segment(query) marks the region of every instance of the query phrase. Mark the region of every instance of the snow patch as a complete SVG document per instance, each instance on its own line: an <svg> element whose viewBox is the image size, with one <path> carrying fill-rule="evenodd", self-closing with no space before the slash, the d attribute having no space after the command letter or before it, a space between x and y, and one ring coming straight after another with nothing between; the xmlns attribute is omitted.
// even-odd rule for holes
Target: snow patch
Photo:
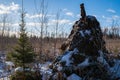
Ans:
<svg viewBox="0 0 120 80"><path fill-rule="evenodd" d="M62 56L61 62L65 61L66 62L66 66L70 66L70 65L72 62L72 60L70 59L72 55L73 54L77 54L78 53L78 49L76 48L72 51L67 51L63 57Z"/></svg>
<svg viewBox="0 0 120 80"><path fill-rule="evenodd" d="M7 64L5 65L14 66L14 63L10 61L6 61L5 63Z"/></svg>
<svg viewBox="0 0 120 80"><path fill-rule="evenodd" d="M120 79L120 60L116 60L115 63L115 65L114 66L110 68L113 79L114 77L117 78L119 77Z"/></svg>
<svg viewBox="0 0 120 80"><path fill-rule="evenodd" d="M102 51L100 50L97 52L101 55L97 58L97 62L98 61L104 65L108 65L107 61L104 59L104 56Z"/></svg>
<svg viewBox="0 0 120 80"><path fill-rule="evenodd" d="M64 68L60 67L62 66L58 66L57 70L60 71Z"/></svg>
<svg viewBox="0 0 120 80"><path fill-rule="evenodd" d="M78 54L79 50L76 48L73 50L74 54Z"/></svg>
<svg viewBox="0 0 120 80"><path fill-rule="evenodd" d="M41 73L44 74L51 74L52 72L51 68L50 70L49 68L49 64L50 66L51 62L47 62L43 64L39 64L39 68Z"/></svg>
<svg viewBox="0 0 120 80"><path fill-rule="evenodd" d="M75 74L70 75L67 79L68 80L82 80L82 78Z"/></svg>
<svg viewBox="0 0 120 80"><path fill-rule="evenodd" d="M83 38L85 36L83 32L84 31L79 31L79 32Z"/></svg>
<svg viewBox="0 0 120 80"><path fill-rule="evenodd" d="M84 67L89 66L90 62L89 64L89 58L87 58L81 63L77 65L80 67Z"/></svg>
<svg viewBox="0 0 120 80"><path fill-rule="evenodd" d="M89 34L91 34L91 31L89 30L85 30L85 34L91 35Z"/></svg>
<svg viewBox="0 0 120 80"><path fill-rule="evenodd" d="M65 55L62 57L61 61L66 61L66 66L69 66L71 62L70 58L72 55L72 51L69 52Z"/></svg>

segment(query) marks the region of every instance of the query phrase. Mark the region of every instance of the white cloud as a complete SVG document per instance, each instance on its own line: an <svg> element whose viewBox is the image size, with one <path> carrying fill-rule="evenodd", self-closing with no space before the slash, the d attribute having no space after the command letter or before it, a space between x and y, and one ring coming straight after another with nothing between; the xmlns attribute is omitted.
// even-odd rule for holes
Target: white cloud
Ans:
<svg viewBox="0 0 120 80"><path fill-rule="evenodd" d="M75 22L76 21L72 21L68 23L68 24L72 26Z"/></svg>
<svg viewBox="0 0 120 80"><path fill-rule="evenodd" d="M113 19L111 18L107 18L106 21L108 23L112 23Z"/></svg>
<svg viewBox="0 0 120 80"><path fill-rule="evenodd" d="M41 26L41 23L39 23L35 22L37 23L31 22L27 23L26 22L26 26L30 27Z"/></svg>
<svg viewBox="0 0 120 80"><path fill-rule="evenodd" d="M80 18L80 14L77 14L76 17L79 18Z"/></svg>
<svg viewBox="0 0 120 80"><path fill-rule="evenodd" d="M42 14L36 14L34 15L26 14L27 19L28 18L32 18L30 19L34 18L38 18L42 17Z"/></svg>
<svg viewBox="0 0 120 80"><path fill-rule="evenodd" d="M105 18L104 14L102 17L103 18Z"/></svg>
<svg viewBox="0 0 120 80"><path fill-rule="evenodd" d="M61 19L63 20L58 20L59 26L60 25L67 24L70 25L74 23L72 22L71 21L66 19ZM25 26L33 26L31 27L37 26L41 26L41 23L37 22L29 22L25 24L27 25ZM57 20L50 20L48 23L49 26L52 26L56 25L57 21Z"/></svg>
<svg viewBox="0 0 120 80"><path fill-rule="evenodd" d="M40 23L31 22L27 22L26 25L26 27L30 27L33 26L31 27L40 26ZM14 27L19 27L19 23L15 23L11 25Z"/></svg>
<svg viewBox="0 0 120 80"><path fill-rule="evenodd" d="M48 23L50 23L50 25L54 25L58 22L60 24L66 24L70 22L70 20L64 19L60 20L52 20Z"/></svg>
<svg viewBox="0 0 120 80"><path fill-rule="evenodd" d="M12 24L12 26L17 27L19 26L19 23L16 23Z"/></svg>
<svg viewBox="0 0 120 80"><path fill-rule="evenodd" d="M71 12L68 12L64 13L68 16L74 17L73 16L75 15Z"/></svg>
<svg viewBox="0 0 120 80"><path fill-rule="evenodd" d="M92 15L97 18L98 16L94 14Z"/></svg>
<svg viewBox="0 0 120 80"><path fill-rule="evenodd" d="M114 15L111 17L115 20L120 19L120 16L116 15Z"/></svg>
<svg viewBox="0 0 120 80"><path fill-rule="evenodd" d="M52 17L52 18L56 16L57 15L51 14L47 14L47 17Z"/></svg>
<svg viewBox="0 0 120 80"><path fill-rule="evenodd" d="M9 10L13 10L11 11L18 10L19 9L19 5L14 3L13 1L9 7Z"/></svg>
<svg viewBox="0 0 120 80"><path fill-rule="evenodd" d="M66 14L65 15L73 17L74 16L73 12L72 12L66 8L65 7L62 11Z"/></svg>
<svg viewBox="0 0 120 80"><path fill-rule="evenodd" d="M110 8L106 10L111 13L116 13L116 11L112 9L111 10Z"/></svg>
<svg viewBox="0 0 120 80"><path fill-rule="evenodd" d="M116 15L113 15L109 17L107 17L103 15L102 17L106 22L110 23L114 20L119 20L120 18L120 16Z"/></svg>
<svg viewBox="0 0 120 80"><path fill-rule="evenodd" d="M36 35L38 35L37 31L39 31L39 29L41 25L42 24L38 22L34 22L30 21L32 22L26 22L26 24L27 32L31 30L31 29L34 30L38 29L36 32L33 33ZM71 26L74 22L66 19L62 19L60 20L59 21L58 19L59 25L64 25ZM48 23L49 29L50 31L49 32L51 33L51 30L55 28L53 26L57 25L56 24L57 20L53 19L54 20L50 20ZM18 32L20 25L19 27L19 23L14 23L10 25L15 29L16 30L18 30L12 33L12 31L9 33L13 34L17 34L19 31ZM66 28L65 26L64 28ZM68 28L67 27L67 29L68 29Z"/></svg>
<svg viewBox="0 0 120 80"><path fill-rule="evenodd" d="M40 14L33 14L35 15L26 14L26 17L31 19L36 18L40 18L44 15ZM46 17L55 17L55 15L47 14Z"/></svg>
<svg viewBox="0 0 120 80"><path fill-rule="evenodd" d="M16 12L19 10L19 5L14 3L13 1L12 3L9 4L11 5L8 5L0 4L0 14L7 14L11 13Z"/></svg>
<svg viewBox="0 0 120 80"><path fill-rule="evenodd" d="M37 22L27 22L26 25L26 27L30 27L41 26L41 23ZM58 20L58 22L61 26L63 24L67 24L70 25L74 23L72 22L71 21L66 19L65 19L61 19L63 20ZM49 27L50 26L56 25L57 20L50 20L48 23ZM11 25L14 27L19 27L19 23L15 23Z"/></svg>
<svg viewBox="0 0 120 80"><path fill-rule="evenodd" d="M66 8L64 8L63 11L68 11L68 9Z"/></svg>
<svg viewBox="0 0 120 80"><path fill-rule="evenodd" d="M111 17L107 17L103 15L102 17L107 23L111 23L113 19Z"/></svg>
<svg viewBox="0 0 120 80"><path fill-rule="evenodd" d="M2 4L0 4L0 14L6 14L10 13L10 10L9 12L8 7Z"/></svg>

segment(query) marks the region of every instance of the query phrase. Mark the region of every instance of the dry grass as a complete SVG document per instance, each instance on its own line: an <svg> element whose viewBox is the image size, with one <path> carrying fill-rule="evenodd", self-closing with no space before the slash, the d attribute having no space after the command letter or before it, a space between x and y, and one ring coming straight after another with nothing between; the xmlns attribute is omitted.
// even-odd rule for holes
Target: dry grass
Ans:
<svg viewBox="0 0 120 80"><path fill-rule="evenodd" d="M113 53L116 54L120 53L120 39L105 39L106 43L106 47L108 51Z"/></svg>

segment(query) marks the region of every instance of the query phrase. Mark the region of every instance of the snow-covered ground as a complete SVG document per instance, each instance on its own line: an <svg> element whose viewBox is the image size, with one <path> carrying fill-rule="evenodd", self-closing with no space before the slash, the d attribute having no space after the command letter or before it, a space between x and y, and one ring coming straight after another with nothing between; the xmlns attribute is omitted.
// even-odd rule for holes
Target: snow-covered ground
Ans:
<svg viewBox="0 0 120 80"><path fill-rule="evenodd" d="M12 72L12 66L14 66L13 62L9 61L5 61L5 56L0 56L0 80L9 80L9 76Z"/></svg>
<svg viewBox="0 0 120 80"><path fill-rule="evenodd" d="M0 80L9 80L9 75L12 73L4 68L6 68L6 64L4 63L0 63Z"/></svg>
<svg viewBox="0 0 120 80"><path fill-rule="evenodd" d="M0 78L0 80L10 80L9 77L2 77L4 78Z"/></svg>
<svg viewBox="0 0 120 80"><path fill-rule="evenodd" d="M41 80L46 80L46 77L50 76L52 72L51 68L50 70L49 68L49 64L50 66L51 62L46 62L43 64L39 64L38 68L43 76L43 79ZM3 63L0 63L0 80L9 80L9 77L12 72L9 72L4 69L5 67L5 65L11 65L12 67L13 63L11 62L7 62ZM23 70L19 67L18 67L14 69L14 71L21 70ZM37 68L37 65L36 66Z"/></svg>
<svg viewBox="0 0 120 80"><path fill-rule="evenodd" d="M42 80L46 80L51 74L52 76L52 71L53 70L49 69L49 64L50 66L51 62L47 62L43 64L38 64L38 68L43 76L42 75ZM10 72L4 70L5 63L6 64L13 65L13 63L11 62L6 62L4 63L0 63L0 80L9 80ZM112 78L116 77L120 77L120 60L114 60L115 63L113 67L110 67L111 76ZM73 74L66 79L68 80L80 80L83 78L81 78L75 74ZM88 62L87 58L82 64L87 64ZM37 68L37 65L36 66Z"/></svg>

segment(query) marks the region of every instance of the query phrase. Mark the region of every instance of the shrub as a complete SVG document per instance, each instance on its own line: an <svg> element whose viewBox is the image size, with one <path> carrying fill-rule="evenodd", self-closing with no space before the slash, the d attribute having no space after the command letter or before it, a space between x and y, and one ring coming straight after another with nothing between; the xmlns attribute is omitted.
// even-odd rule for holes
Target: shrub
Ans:
<svg viewBox="0 0 120 80"><path fill-rule="evenodd" d="M10 76L10 80L41 80L42 76L41 77L40 73L29 71L22 72L24 71L20 72L22 71L18 71L16 72L12 75Z"/></svg>

